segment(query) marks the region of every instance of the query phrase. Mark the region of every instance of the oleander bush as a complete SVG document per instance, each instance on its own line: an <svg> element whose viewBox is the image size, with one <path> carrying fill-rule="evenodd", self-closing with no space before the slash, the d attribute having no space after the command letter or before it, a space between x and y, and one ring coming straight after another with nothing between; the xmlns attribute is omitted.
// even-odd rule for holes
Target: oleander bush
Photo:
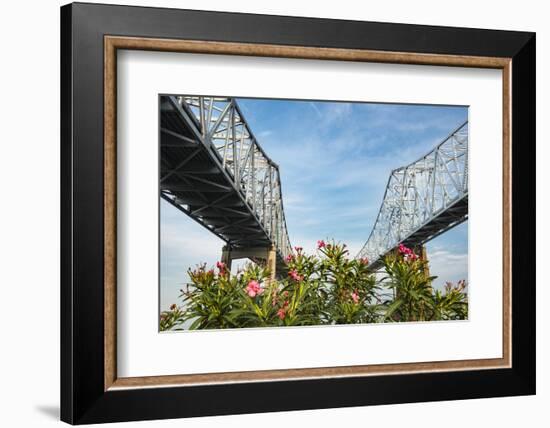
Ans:
<svg viewBox="0 0 550 428"><path fill-rule="evenodd" d="M181 292L181 305L174 304L160 314L160 330L205 329L217 329L251 327L296 326L419 321L452 320L467 319L468 306L466 281L460 281L455 285L448 282L442 291L434 289L431 284L436 277L428 275L427 263L411 249L401 244L397 250L384 258L382 275L376 274L369 269L367 259L351 259L346 245L332 242L318 241L316 254L307 254L299 247L286 259L288 274L284 279L272 280L266 268L251 263L241 272L233 276L222 262L218 262L215 268L207 269L205 263L188 272L190 282Z"/></svg>

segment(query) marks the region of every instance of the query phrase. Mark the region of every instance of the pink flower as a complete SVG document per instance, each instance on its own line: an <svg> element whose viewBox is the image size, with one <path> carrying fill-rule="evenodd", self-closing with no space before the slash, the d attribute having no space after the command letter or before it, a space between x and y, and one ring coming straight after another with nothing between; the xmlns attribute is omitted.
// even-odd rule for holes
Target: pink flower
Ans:
<svg viewBox="0 0 550 428"><path fill-rule="evenodd" d="M277 313L278 317L282 320L284 319L286 315L286 311L282 308L277 311Z"/></svg>
<svg viewBox="0 0 550 428"><path fill-rule="evenodd" d="M361 264L366 265L370 264L369 263L369 262L368 258L365 257L360 259Z"/></svg>
<svg viewBox="0 0 550 428"><path fill-rule="evenodd" d="M263 290L258 282L254 280L251 280L248 284L246 288L246 291L249 296L253 298L257 295L262 294Z"/></svg>
<svg viewBox="0 0 550 428"><path fill-rule="evenodd" d="M359 296L355 290L351 295L351 297L355 304L357 304L359 301Z"/></svg>
<svg viewBox="0 0 550 428"><path fill-rule="evenodd" d="M411 253L412 252L409 248L402 244L399 244L398 250L400 254L405 255L407 255Z"/></svg>
<svg viewBox="0 0 550 428"><path fill-rule="evenodd" d="M292 279L296 281L300 281L303 280L303 277L299 275L297 271L295 270L290 270L288 274Z"/></svg>
<svg viewBox="0 0 550 428"><path fill-rule="evenodd" d="M290 262L293 260L294 256L291 254L287 255L285 258L285 262L289 263Z"/></svg>
<svg viewBox="0 0 550 428"><path fill-rule="evenodd" d="M400 254L404 256L405 261L413 261L417 259L418 259L418 257L413 251L413 250L407 247L402 244L399 244L398 250Z"/></svg>
<svg viewBox="0 0 550 428"><path fill-rule="evenodd" d="M224 273L226 271L226 267L225 263L219 261L216 263L216 267L219 269L220 273Z"/></svg>
<svg viewBox="0 0 550 428"><path fill-rule="evenodd" d="M297 246L294 248L297 253L299 253L304 249L301 247Z"/></svg>
<svg viewBox="0 0 550 428"><path fill-rule="evenodd" d="M317 243L317 248L320 249L326 247L326 242L325 244L324 240L318 240Z"/></svg>

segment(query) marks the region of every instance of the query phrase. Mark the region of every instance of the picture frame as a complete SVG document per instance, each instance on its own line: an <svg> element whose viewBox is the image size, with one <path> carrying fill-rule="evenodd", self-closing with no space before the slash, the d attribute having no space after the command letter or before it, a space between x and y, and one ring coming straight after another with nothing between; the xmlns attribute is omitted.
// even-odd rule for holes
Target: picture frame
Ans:
<svg viewBox="0 0 550 428"><path fill-rule="evenodd" d="M535 33L382 23L74 3L61 7L61 420L76 424L371 405L535 394ZM116 212L117 50L133 50L401 64L436 65L501 69L503 74L503 283L503 358L489 360L430 362L404 364L276 370L249 372L121 378L117 376Z"/></svg>

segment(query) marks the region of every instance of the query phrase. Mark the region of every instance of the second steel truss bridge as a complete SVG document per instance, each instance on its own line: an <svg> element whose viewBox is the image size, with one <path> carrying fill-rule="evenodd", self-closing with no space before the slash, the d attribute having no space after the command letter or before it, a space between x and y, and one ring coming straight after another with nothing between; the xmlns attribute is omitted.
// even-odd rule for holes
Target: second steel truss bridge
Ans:
<svg viewBox="0 0 550 428"><path fill-rule="evenodd" d="M465 122L431 151L409 165L398 168L392 171L388 180L382 204L370 235L357 257L368 259L372 268L376 269L381 266L383 257L402 243L414 249L468 219L468 122Z"/></svg>

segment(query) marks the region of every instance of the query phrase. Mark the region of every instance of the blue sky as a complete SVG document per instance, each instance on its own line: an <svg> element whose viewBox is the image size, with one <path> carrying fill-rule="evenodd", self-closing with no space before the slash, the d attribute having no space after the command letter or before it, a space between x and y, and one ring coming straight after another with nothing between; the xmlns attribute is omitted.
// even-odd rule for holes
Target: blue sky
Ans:
<svg viewBox="0 0 550 428"><path fill-rule="evenodd" d="M468 118L467 107L274 100L237 99L242 111L259 143L280 168L285 213L291 244L304 247L305 251L314 251L317 239L333 239L347 244L353 257L358 252L368 237L382 201L390 170L410 163L429 151L439 142ZM161 201L161 310L176 300L180 289L187 280L186 270L200 262L215 263L221 256L222 241L164 201ZM436 286L440 286L447 280L467 279L468 226L466 222L428 243L427 248L432 275L439 275Z"/></svg>

